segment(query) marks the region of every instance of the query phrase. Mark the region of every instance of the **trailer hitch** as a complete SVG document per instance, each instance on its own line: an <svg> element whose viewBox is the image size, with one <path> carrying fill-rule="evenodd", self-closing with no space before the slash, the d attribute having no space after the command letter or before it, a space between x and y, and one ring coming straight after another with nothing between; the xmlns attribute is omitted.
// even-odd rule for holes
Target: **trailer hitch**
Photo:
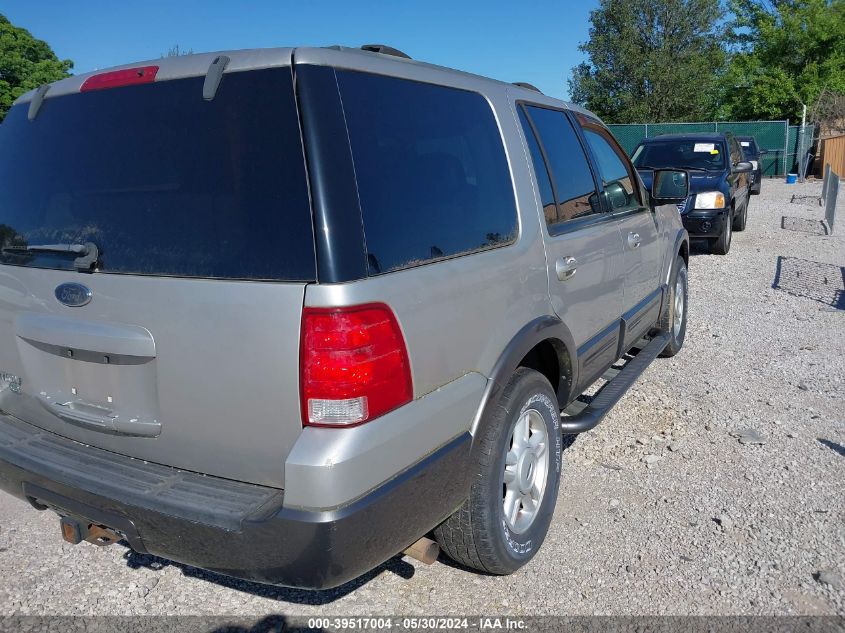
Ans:
<svg viewBox="0 0 845 633"><path fill-rule="evenodd" d="M122 535L114 530L105 526L81 521L69 516L60 516L60 525L63 539L70 544L77 544L84 540L98 546L107 546L117 542L123 539Z"/></svg>

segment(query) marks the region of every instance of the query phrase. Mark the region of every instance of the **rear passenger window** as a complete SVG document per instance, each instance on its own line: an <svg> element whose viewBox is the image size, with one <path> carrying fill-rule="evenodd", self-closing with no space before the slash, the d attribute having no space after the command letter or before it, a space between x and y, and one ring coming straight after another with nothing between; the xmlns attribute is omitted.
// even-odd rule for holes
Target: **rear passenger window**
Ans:
<svg viewBox="0 0 845 633"><path fill-rule="evenodd" d="M584 131L586 139L593 153L601 175L603 189L610 208L614 211L637 209L642 206L637 191L632 169L627 163L627 159L621 149L606 137L608 133L587 127Z"/></svg>
<svg viewBox="0 0 845 633"><path fill-rule="evenodd" d="M549 175L539 146L525 114L522 108L519 108L518 115L525 134L538 184L541 200L545 218L548 225L554 225L558 220L558 213Z"/></svg>
<svg viewBox="0 0 845 633"><path fill-rule="evenodd" d="M360 199L370 274L378 274L422 264L434 260L494 247L511 242L517 234L517 216L512 182L499 130L488 102L477 93L406 80L350 71L336 71L348 128Z"/></svg>
<svg viewBox="0 0 845 633"><path fill-rule="evenodd" d="M546 213L546 220L550 227L565 221L577 218L600 211L596 203L594 182L589 164L573 127L564 112L533 106L525 106L538 133L558 202L558 208L555 218ZM542 160L532 155L538 180L542 180L544 168ZM533 130L525 128L526 137L533 138Z"/></svg>

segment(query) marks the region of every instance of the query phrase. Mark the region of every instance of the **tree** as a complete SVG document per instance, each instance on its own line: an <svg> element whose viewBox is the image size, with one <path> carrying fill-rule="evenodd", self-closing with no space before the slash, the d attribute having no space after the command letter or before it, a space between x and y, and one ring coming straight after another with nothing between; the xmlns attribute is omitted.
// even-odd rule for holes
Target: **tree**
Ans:
<svg viewBox="0 0 845 633"><path fill-rule="evenodd" d="M578 47L589 59L574 68L569 82L571 99L592 110L609 122L691 121L711 119L715 114L718 76L724 65L725 54L718 31L722 16L719 0L601 0L601 5L590 13L590 39Z"/></svg>
<svg viewBox="0 0 845 633"><path fill-rule="evenodd" d="M845 133L845 94L835 92L825 87L808 112L808 120L819 124L819 133L822 138L829 136Z"/></svg>
<svg viewBox="0 0 845 633"><path fill-rule="evenodd" d="M845 0L729 0L732 17L730 28L732 46L730 63L725 77L722 115L738 119L801 119L802 104L812 105L825 88L838 93L845 93Z"/></svg>
<svg viewBox="0 0 845 633"><path fill-rule="evenodd" d="M177 44L172 47L168 49L167 53L160 56L163 58L177 57L182 56L189 55L193 54L193 48L185 49L180 48L179 44Z"/></svg>
<svg viewBox="0 0 845 633"><path fill-rule="evenodd" d="M45 83L49 83L68 76L73 64L72 60L59 60L47 43L34 37L25 29L12 25L4 15L0 14L0 122L15 100L24 93Z"/></svg>

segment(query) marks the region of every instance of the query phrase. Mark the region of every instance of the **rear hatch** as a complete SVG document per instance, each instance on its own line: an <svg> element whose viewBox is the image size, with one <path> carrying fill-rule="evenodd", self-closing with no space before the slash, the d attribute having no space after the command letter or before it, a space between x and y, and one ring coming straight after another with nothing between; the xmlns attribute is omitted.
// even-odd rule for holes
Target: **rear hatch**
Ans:
<svg viewBox="0 0 845 633"><path fill-rule="evenodd" d="M283 461L301 431L298 386L299 329L305 285L315 277L313 234L302 148L289 58L276 67L225 73L212 100L203 99L204 75L84 91L50 91L33 120L28 120L29 102L13 106L0 128L0 370L0 409L45 430L114 452L201 473L272 486L283 487Z"/></svg>

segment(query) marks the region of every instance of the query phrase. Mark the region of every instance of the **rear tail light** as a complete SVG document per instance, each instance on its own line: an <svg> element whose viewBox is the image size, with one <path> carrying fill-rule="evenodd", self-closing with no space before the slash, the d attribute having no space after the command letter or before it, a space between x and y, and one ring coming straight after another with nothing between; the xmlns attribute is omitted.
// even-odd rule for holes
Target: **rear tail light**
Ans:
<svg viewBox="0 0 845 633"><path fill-rule="evenodd" d="M102 73L88 77L83 83L80 88L80 92L119 87L123 86L149 83L154 82L159 66L153 65L119 70Z"/></svg>
<svg viewBox="0 0 845 633"><path fill-rule="evenodd" d="M352 426L372 420L412 400L412 385L407 351L402 334L393 312L385 304L367 304L358 306L339 308L303 308L300 360L300 377L303 424L317 426Z"/></svg>

